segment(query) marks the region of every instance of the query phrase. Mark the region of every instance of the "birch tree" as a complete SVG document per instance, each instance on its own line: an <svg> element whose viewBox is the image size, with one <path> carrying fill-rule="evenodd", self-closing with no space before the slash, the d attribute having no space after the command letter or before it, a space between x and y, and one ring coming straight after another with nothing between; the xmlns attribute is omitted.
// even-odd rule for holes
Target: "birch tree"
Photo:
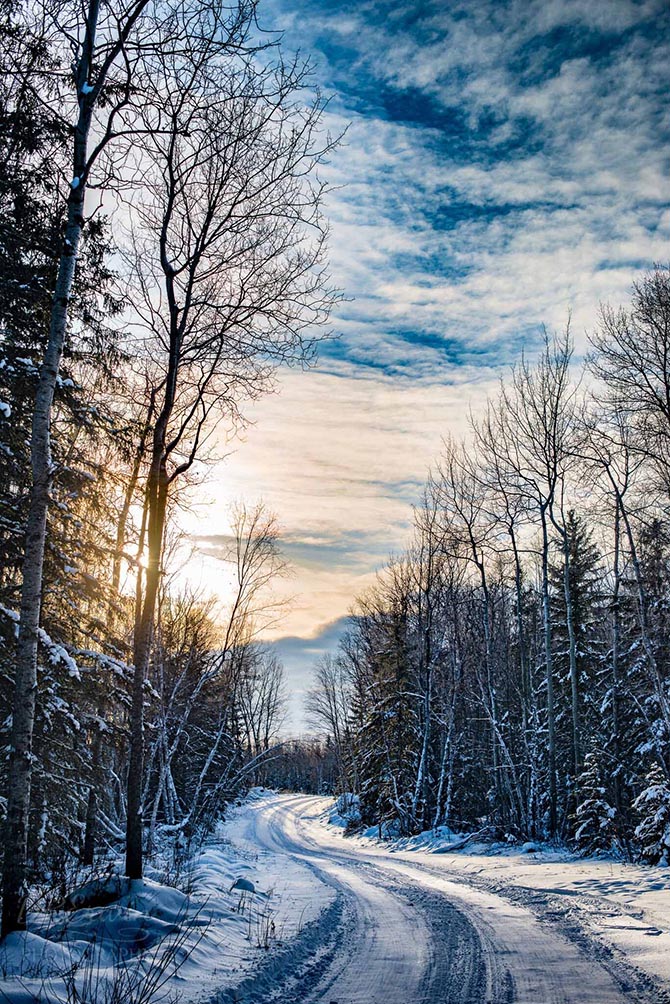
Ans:
<svg viewBox="0 0 670 1004"><path fill-rule="evenodd" d="M433 479L434 489L442 520L443 546L452 548L452 557L459 557L474 568L481 594L481 618L483 643L483 674L479 681L482 705L490 722L490 737L492 788L500 792L501 780L500 764L501 738L498 727L492 646L493 608L487 565L487 555L490 551L493 526L488 517L484 490L475 473L477 461L464 447L447 438L437 466L437 472Z"/></svg>
<svg viewBox="0 0 670 1004"><path fill-rule="evenodd" d="M552 340L546 334L543 350L535 367L524 359L512 372L511 388L501 387L502 417L505 429L504 442L509 450L506 461L536 511L541 527L541 582L544 636L544 650L547 705L549 796L549 832L555 836L557 828L557 800L556 722L549 579L550 527L561 530L556 513L570 458L571 436L574 425L573 409L575 392L570 382L571 342L567 330L563 338ZM578 686L574 659L571 660L572 722L572 739L573 765L579 761L579 731ZM570 614L568 597L568 620Z"/></svg>
<svg viewBox="0 0 670 1004"><path fill-rule="evenodd" d="M149 0L108 5L99 0L91 0L82 7L77 4L36 4L25 26L26 36L39 36L71 57L71 72L50 72L56 79L58 96L67 111L64 117L69 146L65 153L70 162L69 182L60 196L65 202L65 222L53 294L47 344L41 365L32 418L30 503L25 533L19 630L17 649L3 879L2 936L25 926L25 884L28 817L30 802L38 645L47 517L53 475L50 426L53 402L68 325L68 315L85 217L85 194L98 169L104 178L111 171L108 149L129 103L134 67L138 59L138 34ZM25 81L42 101L46 84L33 78ZM26 68L16 65L13 71L20 76Z"/></svg>

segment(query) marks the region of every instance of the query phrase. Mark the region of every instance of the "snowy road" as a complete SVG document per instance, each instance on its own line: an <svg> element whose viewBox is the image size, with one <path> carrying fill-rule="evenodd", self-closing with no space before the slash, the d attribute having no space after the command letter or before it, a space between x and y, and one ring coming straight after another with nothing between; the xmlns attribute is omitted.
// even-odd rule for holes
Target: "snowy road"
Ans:
<svg viewBox="0 0 670 1004"><path fill-rule="evenodd" d="M620 970L584 939L568 939L550 917L539 917L525 906L485 890L435 864L411 861L380 848L350 845L322 823L324 799L287 795L261 799L247 816L245 839L262 850L290 857L309 867L336 892L336 909L328 912L327 922L304 929L287 959L262 990L249 988L239 1000L260 1002L280 1001L284 1004L551 1004L611 1004L660 1000L655 991L646 994L630 984L624 968Z"/></svg>

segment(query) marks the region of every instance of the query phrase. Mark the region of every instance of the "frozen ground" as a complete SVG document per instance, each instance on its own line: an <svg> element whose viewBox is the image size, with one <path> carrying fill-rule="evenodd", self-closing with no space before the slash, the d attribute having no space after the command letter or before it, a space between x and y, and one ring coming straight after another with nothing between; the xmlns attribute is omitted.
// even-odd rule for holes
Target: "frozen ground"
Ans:
<svg viewBox="0 0 670 1004"><path fill-rule="evenodd" d="M460 844L459 839L443 830L435 835L430 832L411 838L380 842L370 830L362 837L347 838L346 842L369 851L376 848L409 861L420 862L433 871L506 896L531 908L535 913L563 923L573 935L596 936L606 949L670 988L670 868L637 866L608 859L586 859L538 845L526 844L523 849L469 844L453 853L451 848ZM340 823L334 813L322 809L321 819Z"/></svg>
<svg viewBox="0 0 670 1004"><path fill-rule="evenodd" d="M226 1001L240 999L231 989L242 985L252 971L260 988L273 980L276 967L285 967L292 943L299 934L304 944L320 940L319 923L328 920L335 893L319 879L309 865L251 842L246 835L264 797L257 791L242 807L236 809L194 861L192 869L181 881L189 886L189 895L155 880L159 875L148 868L148 879L133 886L106 906L65 911L34 912L29 915L28 932L12 935L0 948L0 1004L118 1004L150 1004L180 1002ZM119 878L102 884L118 887Z"/></svg>
<svg viewBox="0 0 670 1004"><path fill-rule="evenodd" d="M553 852L444 853L447 840L383 843L368 837L345 837L341 828L328 824L331 806L326 800L301 796L277 796L265 799L249 819L255 844L312 865L337 894L340 909L339 925L328 930L316 956L310 946L289 972L278 973L275 987L243 998L253 1002L279 1001L288 1004L476 1004L614 1004L624 1001L670 1002L670 875L667 869L647 869L612 862L584 861Z"/></svg>
<svg viewBox="0 0 670 1004"><path fill-rule="evenodd" d="M234 1001L250 1004L607 1004L670 1002L670 870L641 868L613 862L584 860L549 851L486 853L484 848L447 852L453 838L447 833L388 843L369 837L345 837L342 828L331 824L332 802L317 797L257 793L220 830L195 863L192 899L158 884L146 883L107 907L31 918L31 934L17 936L4 957L5 978L0 983L0 1002L68 1001L66 971L97 935L98 971L109 987L115 972L113 955L121 943L133 972L150 965L152 953L162 950L188 913L187 936L196 943L189 954L179 945L183 966L156 994L155 1000L224 1004ZM30 959L33 973L19 981L11 974ZM105 1004L102 992L77 999ZM148 1004L149 998L135 991L132 1004ZM239 887L252 882L254 894Z"/></svg>

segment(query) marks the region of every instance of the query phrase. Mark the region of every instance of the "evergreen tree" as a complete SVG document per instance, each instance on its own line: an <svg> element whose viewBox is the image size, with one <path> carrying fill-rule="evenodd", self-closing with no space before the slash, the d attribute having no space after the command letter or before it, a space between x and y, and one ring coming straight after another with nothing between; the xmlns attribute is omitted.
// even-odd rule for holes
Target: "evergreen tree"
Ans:
<svg viewBox="0 0 670 1004"><path fill-rule="evenodd" d="M586 755L583 768L578 781L580 801L576 811L576 821L575 843L582 854L589 855L609 852L612 848L615 836L615 809L608 802L606 789L603 783L599 756L592 750Z"/></svg>
<svg viewBox="0 0 670 1004"><path fill-rule="evenodd" d="M634 801L633 806L639 815L640 821L634 832L640 846L640 857L646 862L653 865L657 864L670 865L670 787L664 774L657 764L653 766L646 778L646 786Z"/></svg>
<svg viewBox="0 0 670 1004"><path fill-rule="evenodd" d="M554 669L557 676L556 703L557 745L560 752L559 763L575 763L575 709L570 667L570 644L565 574L567 561L567 583L574 636L578 733L581 746L588 748L597 738L598 744L605 741L601 710L605 687L600 670L605 646L603 634L604 610L601 586L600 555L584 519L571 508L565 519L565 533L567 540L567 558L561 541L561 558L550 565L551 601L553 627ZM573 769L564 771L565 796L575 812L575 800L581 798Z"/></svg>
<svg viewBox="0 0 670 1004"><path fill-rule="evenodd" d="M577 666L581 695L581 708L587 735L596 729L600 718L599 707L601 690L598 675L603 656L604 644L602 628L605 607L602 586L602 559L585 519L572 508L567 514L565 527L569 546L569 572L568 577L575 632ZM551 564L552 604L554 615L554 640L556 647L555 659L557 670L563 678L567 675L567 645L566 608L563 584L563 560Z"/></svg>
<svg viewBox="0 0 670 1004"><path fill-rule="evenodd" d="M382 596L371 593L366 600L366 614L355 621L359 645L363 643L365 658L359 666L360 679L356 688L363 698L363 705L356 713L359 720L357 731L358 764L357 770L360 780L361 814L365 823L392 823L399 826L401 832L412 832L411 808L413 768L417 757L416 717L411 698L410 669L407 630L407 598L402 591L394 592L393 587L398 585L397 577L392 574L383 586L392 602L386 610L379 602Z"/></svg>
<svg viewBox="0 0 670 1004"><path fill-rule="evenodd" d="M647 612L649 629L658 673L665 682L666 693L670 676L670 532L666 519L656 515L640 530L639 558L648 608ZM663 747L665 764L670 767L670 737L667 733L667 723L661 720L660 709L658 708L659 718L655 728Z"/></svg>
<svg viewBox="0 0 670 1004"><path fill-rule="evenodd" d="M100 216L86 223L70 306L68 340L57 385L52 416L53 483L48 517L32 755L34 770L28 837L29 858L34 873L54 872L66 849L78 849L92 754L89 731L95 722L100 693L121 696L122 678L104 662L103 653L119 655L118 645L111 646L105 623L117 509L110 483L114 468L123 464L122 449L128 441L125 421L111 410L112 390L119 387L123 358L109 320L122 306L113 293L114 276L107 263L112 249L107 221ZM56 109L40 98L36 80L58 65L42 38L23 31L19 23L21 4L6 0L0 4L0 617L0 710L3 735L9 731L16 660L16 626L31 479L31 425L40 365L44 354L64 221L64 207L56 196L61 183L63 126ZM5 790L7 764L3 761L1 773Z"/></svg>

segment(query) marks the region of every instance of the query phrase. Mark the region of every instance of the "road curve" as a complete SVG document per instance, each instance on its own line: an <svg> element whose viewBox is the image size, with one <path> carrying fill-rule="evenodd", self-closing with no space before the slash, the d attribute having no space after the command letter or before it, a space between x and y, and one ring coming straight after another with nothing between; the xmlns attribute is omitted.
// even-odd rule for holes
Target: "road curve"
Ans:
<svg viewBox="0 0 670 1004"><path fill-rule="evenodd" d="M320 822L325 800L307 796L280 795L259 801L250 816L246 838L262 849L298 858L336 891L341 907L336 920L322 935L322 944L311 948L299 964L288 966L260 995L249 991L242 999L260 1004L276 1001L285 1004L542 1004L629 1004L646 998L622 989L614 977L593 957L522 906L453 878L442 878L438 868L426 868L378 849L349 845Z"/></svg>

